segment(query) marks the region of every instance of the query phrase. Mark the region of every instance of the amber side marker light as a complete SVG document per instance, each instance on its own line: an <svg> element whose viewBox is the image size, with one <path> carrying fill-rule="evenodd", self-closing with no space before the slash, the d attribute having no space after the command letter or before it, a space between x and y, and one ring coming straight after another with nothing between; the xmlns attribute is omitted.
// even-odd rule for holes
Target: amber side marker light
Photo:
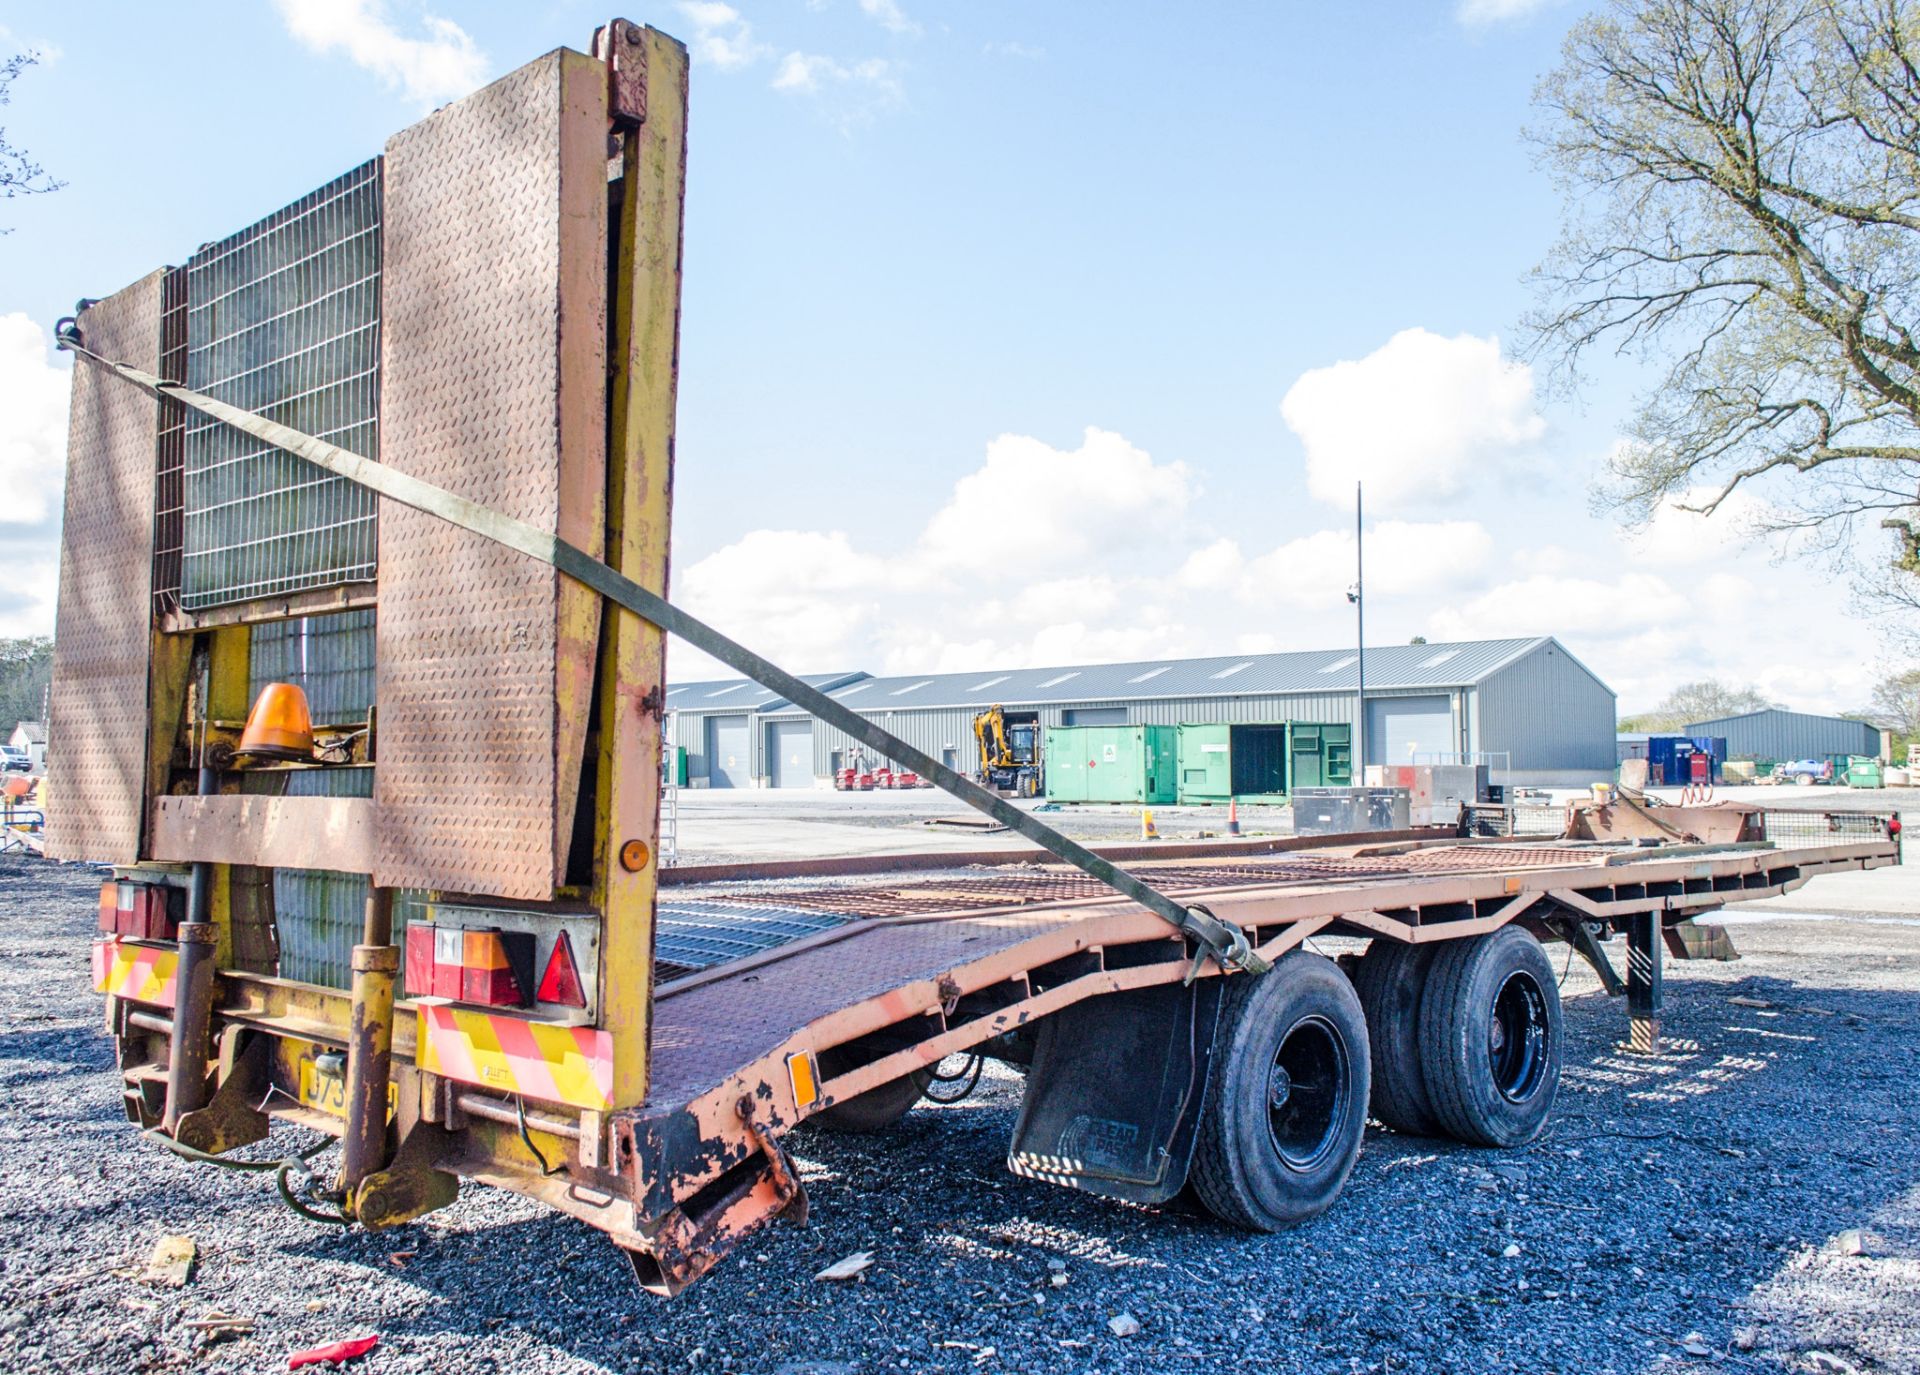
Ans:
<svg viewBox="0 0 1920 1375"><path fill-rule="evenodd" d="M251 710L236 753L296 761L312 761L314 742L310 712L304 691L298 685L275 682L264 687Z"/></svg>

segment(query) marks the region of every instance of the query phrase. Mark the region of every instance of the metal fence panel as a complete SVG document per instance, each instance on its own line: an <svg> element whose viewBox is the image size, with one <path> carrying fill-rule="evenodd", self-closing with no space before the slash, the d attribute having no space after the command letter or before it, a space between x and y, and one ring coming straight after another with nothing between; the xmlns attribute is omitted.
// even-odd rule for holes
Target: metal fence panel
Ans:
<svg viewBox="0 0 1920 1375"><path fill-rule="evenodd" d="M242 232L201 250L189 263L186 370L190 387L369 457L379 457L377 430L381 253L381 162L376 158ZM188 610L374 578L376 498L356 485L196 412L187 420L184 447L185 522L180 601Z"/></svg>

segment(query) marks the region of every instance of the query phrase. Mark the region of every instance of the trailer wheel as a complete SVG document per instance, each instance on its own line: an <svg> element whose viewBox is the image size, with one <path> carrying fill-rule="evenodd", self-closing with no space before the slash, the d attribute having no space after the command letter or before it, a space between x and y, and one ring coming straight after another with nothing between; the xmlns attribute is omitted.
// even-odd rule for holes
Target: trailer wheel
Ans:
<svg viewBox="0 0 1920 1375"><path fill-rule="evenodd" d="M1439 1135L1440 1128L1431 1108L1422 1070L1420 1009L1436 947L1378 938L1371 941L1351 976L1365 1016L1370 1052L1372 1115L1391 1130L1417 1135Z"/></svg>
<svg viewBox="0 0 1920 1375"><path fill-rule="evenodd" d="M815 1113L808 1121L831 1133L852 1135L878 1132L895 1124L920 1101L931 1078L931 1070L918 1070L843 1102L836 1103Z"/></svg>
<svg viewBox="0 0 1920 1375"><path fill-rule="evenodd" d="M1522 927L1508 926L1482 937L1446 942L1434 958L1421 1008L1422 1070L1432 1112L1445 1132L1467 1143L1508 1148L1530 1141L1543 1129L1557 1094L1563 1049L1561 1002L1552 966L1539 942Z"/></svg>
<svg viewBox="0 0 1920 1375"><path fill-rule="evenodd" d="M1271 1232L1308 1220L1332 1205L1352 1168L1365 1130L1370 1079L1366 1022L1353 987L1331 960L1296 950L1262 977L1228 979L1210 1075L1200 1114L1190 1180L1202 1203L1220 1220L1251 1230Z"/></svg>

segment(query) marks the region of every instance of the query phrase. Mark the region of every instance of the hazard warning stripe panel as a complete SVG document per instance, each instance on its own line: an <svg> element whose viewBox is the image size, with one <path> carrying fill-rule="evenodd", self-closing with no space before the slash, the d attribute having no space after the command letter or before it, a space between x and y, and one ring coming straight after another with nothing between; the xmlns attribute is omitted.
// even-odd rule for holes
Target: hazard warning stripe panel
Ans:
<svg viewBox="0 0 1920 1375"><path fill-rule="evenodd" d="M112 936L94 941L91 950L94 991L127 1000L170 1008L174 1006L177 980L178 954L176 950L133 944Z"/></svg>
<svg viewBox="0 0 1920 1375"><path fill-rule="evenodd" d="M65 509L50 704L49 795L54 798L44 834L49 858L117 863L139 860L146 787L151 562L154 536L159 404L153 397L94 367L75 367L72 380ZM159 365L163 271L157 271L79 314L85 345L102 356L153 372Z"/></svg>
<svg viewBox="0 0 1920 1375"><path fill-rule="evenodd" d="M419 1020L417 1062L419 1069L493 1090L589 1110L609 1110L612 1105L612 1047L609 1033L587 1027L560 1026L464 1009L424 999L416 1004Z"/></svg>

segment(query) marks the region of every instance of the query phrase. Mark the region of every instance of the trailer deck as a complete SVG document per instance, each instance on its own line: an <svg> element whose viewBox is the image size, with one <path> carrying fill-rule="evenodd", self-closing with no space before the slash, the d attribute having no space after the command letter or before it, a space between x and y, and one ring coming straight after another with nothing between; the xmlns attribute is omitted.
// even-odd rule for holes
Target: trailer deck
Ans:
<svg viewBox="0 0 1920 1375"><path fill-rule="evenodd" d="M701 1233L699 1243L660 1252L642 1277L665 1292L679 1288L725 1253L744 1218L701 1220L681 1214L680 1201L694 1198L798 1121L1097 996L1181 983L1197 971L1194 956L1156 919L1070 869L1015 861L954 871L861 873L833 883L817 863L795 878L676 885L662 893L661 949L685 949L690 931L718 944L742 927L760 937L766 920L790 923L791 938L664 982L656 993L650 1097L620 1127L635 1142L637 1194L657 1216L679 1222L657 1234ZM1393 841L1309 852L1243 843L1133 870L1145 880L1248 930L1262 956L1273 960L1315 935L1346 935L1421 944L1485 934L1515 921L1547 940L1629 931L1629 917L1649 918L1629 970L1655 986L1633 1015L1658 1027L1658 959L1680 924L1726 904L1785 893L1818 874L1897 863L1897 842L1861 829L1817 845L1625 846L1616 843Z"/></svg>

